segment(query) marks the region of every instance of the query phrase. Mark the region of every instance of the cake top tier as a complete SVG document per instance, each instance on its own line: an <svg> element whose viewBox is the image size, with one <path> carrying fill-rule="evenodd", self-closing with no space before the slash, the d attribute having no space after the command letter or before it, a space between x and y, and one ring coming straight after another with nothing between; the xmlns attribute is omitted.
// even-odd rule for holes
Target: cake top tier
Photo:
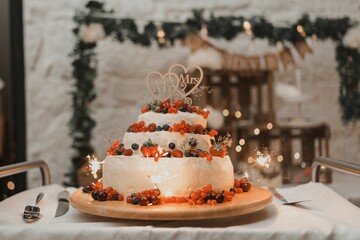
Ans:
<svg viewBox="0 0 360 240"><path fill-rule="evenodd" d="M191 106L181 100L177 100L173 103L170 102L170 99L163 101L157 101L155 100L149 103L143 108L141 110L142 114L138 117L138 121L144 121L146 124L153 123L160 125L168 124L171 125L180 121L183 120L190 124L200 124L204 127L206 127L208 117L210 113L208 110L200 108L196 106Z"/></svg>

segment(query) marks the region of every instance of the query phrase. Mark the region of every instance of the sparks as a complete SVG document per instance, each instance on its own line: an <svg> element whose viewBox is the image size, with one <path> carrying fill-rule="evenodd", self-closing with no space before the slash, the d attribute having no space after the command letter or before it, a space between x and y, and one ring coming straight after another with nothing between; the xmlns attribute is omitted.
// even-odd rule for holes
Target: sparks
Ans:
<svg viewBox="0 0 360 240"><path fill-rule="evenodd" d="M257 164L267 168L269 167L271 159L270 155L267 153L263 153L259 151L256 152L257 158L255 159Z"/></svg>
<svg viewBox="0 0 360 240"><path fill-rule="evenodd" d="M97 171L101 169L104 162L105 161L98 161L97 157L96 157L93 155L89 155L86 157L89 163L89 168L91 172L91 173L96 180L98 178Z"/></svg>

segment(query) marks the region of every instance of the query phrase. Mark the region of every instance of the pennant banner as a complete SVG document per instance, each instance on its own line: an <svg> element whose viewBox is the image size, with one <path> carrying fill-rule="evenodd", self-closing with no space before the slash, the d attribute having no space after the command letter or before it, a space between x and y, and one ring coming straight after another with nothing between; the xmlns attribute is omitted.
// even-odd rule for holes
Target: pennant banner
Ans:
<svg viewBox="0 0 360 240"><path fill-rule="evenodd" d="M275 71L279 69L280 62L285 68L296 65L294 58L291 51L289 47L284 47L277 53L268 53L263 56L247 56L239 54L233 54L226 51L215 46L209 42L197 35L193 34L184 39L183 44L190 47L191 51L195 52L200 49L209 48L215 49L218 53L219 52L223 60L223 69L245 71L251 71L264 70ZM299 41L294 44L295 49L303 59L307 53L312 53L312 50L308 44L304 41ZM262 60L263 58L264 66L261 65Z"/></svg>

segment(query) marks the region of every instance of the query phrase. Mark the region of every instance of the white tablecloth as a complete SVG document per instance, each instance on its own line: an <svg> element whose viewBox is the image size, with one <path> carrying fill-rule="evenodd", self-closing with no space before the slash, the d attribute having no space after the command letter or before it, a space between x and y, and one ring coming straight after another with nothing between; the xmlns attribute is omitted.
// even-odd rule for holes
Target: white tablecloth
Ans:
<svg viewBox="0 0 360 240"><path fill-rule="evenodd" d="M311 201L298 206L285 206L280 204L278 200L274 199L273 203L263 210L255 213L237 217L209 220L185 221L141 221L116 219L94 216L79 212L71 207L63 217L54 218L57 204L57 194L64 188L58 185L54 185L32 189L16 195L0 203L0 240L26 239L49 240L74 239L78 240L105 239L216 239L236 240L243 239L284 239L288 240L303 239L339 239L343 240L360 239L360 208L356 207L329 188L320 183L309 183L295 187L279 189L282 194L289 199L311 199ZM44 199L38 204L44 217L35 223L27 224L23 222L20 216L26 204L33 204L37 195L41 190L45 193ZM74 191L73 187L67 190Z"/></svg>

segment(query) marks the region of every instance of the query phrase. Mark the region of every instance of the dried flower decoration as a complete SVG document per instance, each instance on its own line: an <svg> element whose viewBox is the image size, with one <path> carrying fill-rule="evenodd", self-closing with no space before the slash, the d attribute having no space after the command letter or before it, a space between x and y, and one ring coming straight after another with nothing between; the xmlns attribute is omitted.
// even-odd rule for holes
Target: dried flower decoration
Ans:
<svg viewBox="0 0 360 240"><path fill-rule="evenodd" d="M192 94L191 95L194 100L198 100L199 99L205 94L203 93L212 94L213 90L213 89L207 86L201 86L197 88L192 92Z"/></svg>
<svg viewBox="0 0 360 240"><path fill-rule="evenodd" d="M190 138L189 142L188 142L191 148L195 148L196 147L198 143L197 139L194 138Z"/></svg>
<svg viewBox="0 0 360 240"><path fill-rule="evenodd" d="M228 131L227 134L224 136L219 136L217 142L217 144L220 144L225 146L229 148L230 146L231 148L232 143L232 139L230 134Z"/></svg>

